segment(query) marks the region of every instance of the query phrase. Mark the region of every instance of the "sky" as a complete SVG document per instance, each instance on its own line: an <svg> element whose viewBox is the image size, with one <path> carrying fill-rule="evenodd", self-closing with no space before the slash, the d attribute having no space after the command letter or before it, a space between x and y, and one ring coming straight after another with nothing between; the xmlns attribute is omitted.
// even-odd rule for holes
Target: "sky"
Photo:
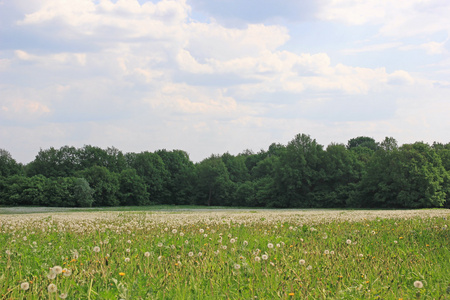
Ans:
<svg viewBox="0 0 450 300"><path fill-rule="evenodd" d="M377 0L153 0L0 0L0 148L9 151L14 159L25 164L32 161L41 148L91 145L104 148L113 146L125 152L133 152L180 149L186 151L195 163L215 154L228 152L235 155L247 149L257 152L273 143L287 144L298 133L308 134L320 144L345 143L353 137L368 136L380 141L392 136L401 144L419 141L449 143L450 137L450 0L415 0L401 1Z"/></svg>

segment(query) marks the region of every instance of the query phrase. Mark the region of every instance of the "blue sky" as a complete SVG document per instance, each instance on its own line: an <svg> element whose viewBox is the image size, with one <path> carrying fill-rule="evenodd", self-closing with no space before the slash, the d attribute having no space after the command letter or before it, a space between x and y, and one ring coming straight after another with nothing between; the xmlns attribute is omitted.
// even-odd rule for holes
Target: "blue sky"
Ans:
<svg viewBox="0 0 450 300"><path fill-rule="evenodd" d="M280 0L164 0L160 1L130 0L0 0L0 147L9 151L16 160L25 163L32 161L40 148L92 145L103 147L113 146L125 152L153 151L159 149L181 149L187 151L193 161L199 161L213 154L237 154L248 148L256 152L276 142L285 144L298 133L306 133L325 146L332 142L343 143L356 136L370 136L379 141L390 135L401 144L421 141L450 143L450 2L446 0L419 0L399 1L377 0L322 0L316 1Z"/></svg>

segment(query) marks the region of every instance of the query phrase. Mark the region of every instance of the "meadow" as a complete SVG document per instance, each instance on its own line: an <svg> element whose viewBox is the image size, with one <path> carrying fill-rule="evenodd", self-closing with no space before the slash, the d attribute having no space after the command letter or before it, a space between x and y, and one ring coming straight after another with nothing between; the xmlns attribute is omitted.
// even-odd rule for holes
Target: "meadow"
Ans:
<svg viewBox="0 0 450 300"><path fill-rule="evenodd" d="M449 224L450 210L441 209L421 210L322 210L210 209L148 209L137 211L79 211L20 213L0 215L0 294L3 299L420 299L450 299L450 241Z"/></svg>

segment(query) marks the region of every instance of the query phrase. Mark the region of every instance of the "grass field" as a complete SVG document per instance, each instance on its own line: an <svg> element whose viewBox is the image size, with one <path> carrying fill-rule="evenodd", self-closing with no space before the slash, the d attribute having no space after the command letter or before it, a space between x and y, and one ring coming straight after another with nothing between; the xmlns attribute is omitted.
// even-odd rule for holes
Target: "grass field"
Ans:
<svg viewBox="0 0 450 300"><path fill-rule="evenodd" d="M155 211L149 207L139 211L78 211L52 212L37 208L18 210L13 214L5 208L1 208L0 265L0 296L4 299L262 299L450 299L450 237L449 224L450 210L369 210L310 210L202 209L186 207L158 207Z"/></svg>

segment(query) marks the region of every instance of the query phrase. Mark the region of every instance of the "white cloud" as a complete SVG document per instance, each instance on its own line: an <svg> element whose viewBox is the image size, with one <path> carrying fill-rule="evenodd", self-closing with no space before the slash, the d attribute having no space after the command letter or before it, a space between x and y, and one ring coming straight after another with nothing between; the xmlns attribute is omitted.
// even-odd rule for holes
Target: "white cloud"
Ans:
<svg viewBox="0 0 450 300"><path fill-rule="evenodd" d="M309 133L321 143L342 142L359 135L368 135L381 139L385 136L413 136L414 131L421 132L419 139L437 126L433 114L448 128L448 122L444 117L450 92L448 80L448 61L436 62L438 56L431 57L427 67L434 70L439 66L443 78L436 78L407 63L396 65L396 61L408 61L391 56L391 49L410 50L415 46L432 54L447 55L444 43L439 35L415 41L412 47L401 37L403 29L406 36L445 29L446 22L439 16L422 30L415 25L405 29L419 15L428 22L428 14L437 10L430 5L437 2L333 1L321 13L321 18L361 26L367 24L379 29L376 38L369 38L362 43L351 38L332 48L326 42L328 32L311 37L308 30L294 33L290 24L240 24L239 28L227 27L212 20L207 21L195 20L190 7L185 1L165 0L141 4L135 0L82 0L78 1L42 0L25 9L21 1L21 10L27 13L13 26L28 34L20 37L21 43L11 43L0 49L2 78L0 110L0 119L7 128L0 127L0 139L19 149L24 143L5 131L32 136L30 143L35 155L40 147L92 144L106 147L113 145L125 151L153 150L172 147L187 150L198 160L214 153L229 151L236 153L246 148L265 148L272 142L287 143L297 132ZM423 109L428 103L422 99L433 99L428 109ZM316 33L315 24L306 24ZM292 41L300 35L306 38ZM442 2L444 12L448 5ZM55 130L47 134L42 130ZM24 130L30 123L33 128Z"/></svg>
<svg viewBox="0 0 450 300"><path fill-rule="evenodd" d="M414 79L408 72L401 70L397 70L388 76L387 81L389 84L398 85L411 85L414 83Z"/></svg>
<svg viewBox="0 0 450 300"><path fill-rule="evenodd" d="M450 2L443 0L430 0L426 1L422 0L397 1L383 0L367 0L363 1L347 0L328 0L322 2L322 6L317 16L319 19L340 22L351 25L375 24L381 26L379 32L382 36L401 37L423 35L427 35L441 31L450 32Z"/></svg>
<svg viewBox="0 0 450 300"><path fill-rule="evenodd" d="M400 42L389 42L391 43L374 44L357 48L345 49L341 51L345 54L353 54L367 52L375 52L382 51L394 48L398 48L403 44Z"/></svg>

